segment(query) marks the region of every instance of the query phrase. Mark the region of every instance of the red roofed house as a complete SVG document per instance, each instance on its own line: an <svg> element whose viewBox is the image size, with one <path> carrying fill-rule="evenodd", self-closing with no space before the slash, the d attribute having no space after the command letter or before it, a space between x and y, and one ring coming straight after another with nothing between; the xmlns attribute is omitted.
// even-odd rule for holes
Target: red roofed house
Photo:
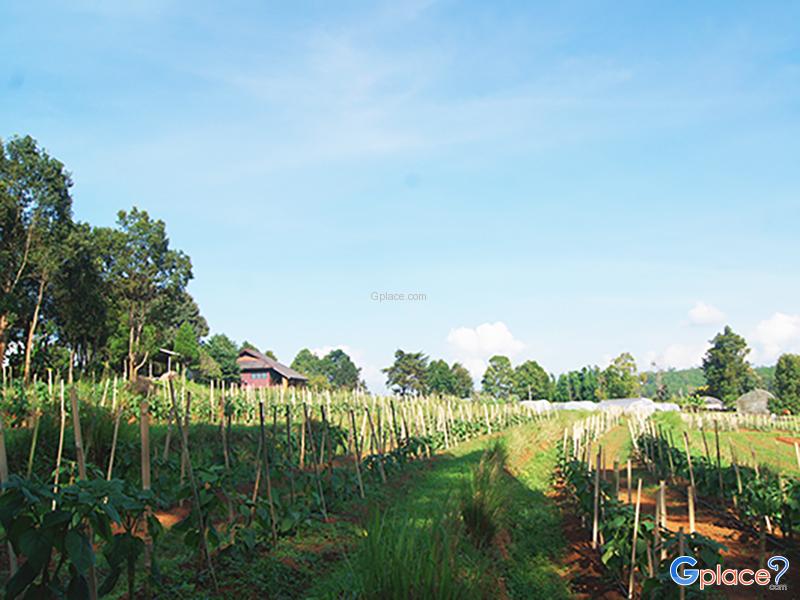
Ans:
<svg viewBox="0 0 800 600"><path fill-rule="evenodd" d="M237 359L241 372L241 383L252 387L289 386L304 386L307 382L307 377L254 349L246 348L241 350Z"/></svg>

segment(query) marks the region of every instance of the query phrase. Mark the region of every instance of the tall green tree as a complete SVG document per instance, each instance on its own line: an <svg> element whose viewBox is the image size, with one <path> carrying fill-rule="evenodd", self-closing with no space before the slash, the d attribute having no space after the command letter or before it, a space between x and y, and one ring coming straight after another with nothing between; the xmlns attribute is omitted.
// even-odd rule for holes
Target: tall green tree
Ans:
<svg viewBox="0 0 800 600"><path fill-rule="evenodd" d="M733 407L737 398L742 394L754 388L755 384L755 377L752 369L747 360L750 350L744 338L733 331L730 327L726 326L723 331L715 336L711 341L711 346L704 357L702 366L708 387L709 394L719 398L729 407Z"/></svg>
<svg viewBox="0 0 800 600"><path fill-rule="evenodd" d="M490 358L487 368L482 379L482 387L484 392L496 398L505 399L509 397L512 391L514 382L514 372L509 358L501 355L496 355Z"/></svg>
<svg viewBox="0 0 800 600"><path fill-rule="evenodd" d="M346 352L340 349L334 349L321 359L320 364L321 371L326 377L331 387L335 389L342 389L353 390L359 385L360 369L355 364Z"/></svg>
<svg viewBox="0 0 800 600"><path fill-rule="evenodd" d="M787 412L794 414L800 414L800 355L794 354L784 354L779 357L775 370L774 385L775 399L771 401L770 410L778 415Z"/></svg>
<svg viewBox="0 0 800 600"><path fill-rule="evenodd" d="M303 348L297 354L291 364L291 368L309 377L313 375L321 373L320 358L310 350L307 348Z"/></svg>
<svg viewBox="0 0 800 600"><path fill-rule="evenodd" d="M318 389L330 389L330 384L327 377L324 373L322 368L321 359L307 348L303 348L297 354L291 364L291 368L308 377L308 385L313 388Z"/></svg>
<svg viewBox="0 0 800 600"><path fill-rule="evenodd" d="M603 371L602 378L602 393L605 398L625 398L638 397L640 394L640 382L638 377L636 364L634 358L630 353L624 352L614 359L610 365Z"/></svg>
<svg viewBox="0 0 800 600"><path fill-rule="evenodd" d="M395 353L395 359L392 365L382 370L387 376L387 387L403 396L424 394L427 384L426 380L428 363L428 357L421 352L407 353L399 348Z"/></svg>
<svg viewBox="0 0 800 600"><path fill-rule="evenodd" d="M240 368L237 362L239 351L235 342L223 334L216 334L210 338L204 345L204 349L213 360L219 367L222 380L229 382L236 382L240 381Z"/></svg>
<svg viewBox="0 0 800 600"><path fill-rule="evenodd" d="M5 355L9 327L24 318L27 322L25 369L27 378L32 343L45 293L57 267L61 243L66 239L72 222L70 189L72 181L63 164L50 156L29 136L13 139L4 144L0 139L0 361ZM20 287L25 280L32 280L36 293L31 315L21 314Z"/></svg>
<svg viewBox="0 0 800 600"><path fill-rule="evenodd" d="M157 336L159 331L172 327L176 304L184 300L185 288L192 276L191 261L187 255L170 247L164 222L152 219L146 211L133 208L130 212L122 211L118 212L118 229L109 234L109 243L111 250L108 255L110 271L127 335L127 371L130 379L134 381L139 370L146 362L152 351L152 346L142 343L152 337L147 335L148 329Z"/></svg>
<svg viewBox="0 0 800 600"><path fill-rule="evenodd" d="M106 345L114 329L114 323L110 320L113 309L112 293L103 269L102 250L98 242L97 230L86 223L78 223L72 229L63 249L61 266L54 274L52 286L51 318L56 326L58 343L66 346L80 368L87 369L92 362L99 363L107 359Z"/></svg>
<svg viewBox="0 0 800 600"><path fill-rule="evenodd" d="M456 395L454 375L446 361L440 359L431 361L428 366L426 375L427 391L429 393L441 396L448 395Z"/></svg>
<svg viewBox="0 0 800 600"><path fill-rule="evenodd" d="M198 337L191 323L187 321L180 325L175 336L174 347L174 351L180 354L180 363L187 368L198 364L200 357L200 346Z"/></svg>
<svg viewBox="0 0 800 600"><path fill-rule="evenodd" d="M551 381L550 377L547 373L536 361L529 360L520 364L514 369L513 378L512 392L519 400L533 399L548 399L552 396L551 387Z"/></svg>
<svg viewBox="0 0 800 600"><path fill-rule="evenodd" d="M458 397L463 398L471 397L473 393L474 385L472 377L468 370L464 366L457 362L454 362L451 368L451 372L453 383L453 394Z"/></svg>

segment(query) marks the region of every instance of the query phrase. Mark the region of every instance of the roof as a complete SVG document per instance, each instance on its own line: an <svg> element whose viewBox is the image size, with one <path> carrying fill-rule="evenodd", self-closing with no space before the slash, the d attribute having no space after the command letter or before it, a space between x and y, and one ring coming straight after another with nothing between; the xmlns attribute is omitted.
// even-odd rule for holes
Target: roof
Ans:
<svg viewBox="0 0 800 600"><path fill-rule="evenodd" d="M275 371L284 377L290 379L307 381L307 377L291 368L265 355L259 351L251 348L244 348L239 353L237 360L238 362L245 358L246 364L239 363L242 370L255 370L270 369Z"/></svg>

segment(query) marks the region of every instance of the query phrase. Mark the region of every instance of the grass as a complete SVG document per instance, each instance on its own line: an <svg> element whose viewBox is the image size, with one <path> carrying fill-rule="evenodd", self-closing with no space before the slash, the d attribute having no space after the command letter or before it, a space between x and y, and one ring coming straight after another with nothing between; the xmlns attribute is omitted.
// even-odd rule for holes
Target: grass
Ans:
<svg viewBox="0 0 800 600"><path fill-rule="evenodd" d="M538 425L523 425L491 439L474 440L437 457L426 472L419 473L403 492L395 496L383 517L373 518L363 532L361 542L329 576L325 577L307 594L307 598L328 598L373 597L367 590L380 589L382 598L446 598L459 589L457 597L566 599L570 597L568 586L561 577L557 564L565 547L558 510L548 496L556 457L555 444L563 428L561 420ZM433 592L429 586L423 594L414 582L434 583L430 573L417 563L422 557L422 563L440 565L438 572L447 572Z"/></svg>

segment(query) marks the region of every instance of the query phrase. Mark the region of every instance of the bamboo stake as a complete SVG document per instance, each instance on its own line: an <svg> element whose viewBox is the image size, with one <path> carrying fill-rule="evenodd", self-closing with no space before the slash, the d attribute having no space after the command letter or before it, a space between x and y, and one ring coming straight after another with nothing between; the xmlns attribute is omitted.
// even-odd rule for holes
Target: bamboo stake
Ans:
<svg viewBox="0 0 800 600"><path fill-rule="evenodd" d="M291 411L288 403L285 408L286 430L286 465L287 463L290 482L290 498L293 504L295 500L295 492L294 469L292 462L292 451L291 428Z"/></svg>
<svg viewBox="0 0 800 600"><path fill-rule="evenodd" d="M115 454L118 438L119 429L122 413L121 407L116 410L112 440L112 442L107 471L107 481L110 481L112 477Z"/></svg>
<svg viewBox="0 0 800 600"><path fill-rule="evenodd" d="M686 431L683 432L684 440L686 457L690 475L691 491L693 495L693 500L697 499L695 498L696 491L694 474L689 446L689 442L688 435ZM689 533L694 533L693 529Z"/></svg>
<svg viewBox="0 0 800 600"><path fill-rule="evenodd" d="M722 471L719 435L718 423L715 419L714 423L714 427L716 447L716 451L717 467L719 488L720 500L724 504L724 488Z"/></svg>
<svg viewBox="0 0 800 600"><path fill-rule="evenodd" d="M59 485L60 471L62 460L65 434L66 420L65 398L64 389L64 382L60 381L60 424L59 437L54 478L54 491L58 493ZM55 500L53 500L53 510L55 510Z"/></svg>
<svg viewBox="0 0 800 600"><path fill-rule="evenodd" d="M800 468L800 444L797 443L799 442L795 442L794 445L795 452L798 468L799 470Z"/></svg>
<svg viewBox="0 0 800 600"><path fill-rule="evenodd" d="M264 416L264 401L262 397L259 403L259 413L260 431L262 455L262 466L264 473L267 486L267 496L270 512L271 527L273 542L277 542L277 526L272 491L269 457L266 440Z"/></svg>
<svg viewBox="0 0 800 600"><path fill-rule="evenodd" d="M364 487L360 469L361 455L359 445L359 441L357 437L355 417L352 409L350 409L350 418L353 429L353 434L355 449L355 467L359 489L361 499L365 499Z"/></svg>
<svg viewBox="0 0 800 600"><path fill-rule="evenodd" d="M87 476L83 442L81 428L77 392L74 384L70 389L70 397L73 420L74 439L80 479L87 480ZM97 579L94 565L90 565L88 581L90 600L97 600ZM87 526L87 534L89 539L89 543L93 545L93 534L91 526Z"/></svg>
<svg viewBox="0 0 800 600"><path fill-rule="evenodd" d="M602 448L600 448L597 453L596 460L597 467L595 470L594 483L593 506L592 544L592 549L596 549L598 540L599 516L599 501L601 462L601 456Z"/></svg>
<svg viewBox="0 0 800 600"><path fill-rule="evenodd" d="M142 488L145 492L151 490L151 461L149 427L149 405L146 399L140 403L141 470ZM148 520L151 510L148 504L146 508L145 517L142 524L143 529L144 547L144 566L146 575L145 582L145 596L148 600L151 597L150 580L152 573L152 553L153 545L152 538L149 531Z"/></svg>
<svg viewBox="0 0 800 600"><path fill-rule="evenodd" d="M615 459L613 464L614 472L614 481L615 499L619 499L620 487L620 478L619 459Z"/></svg>
<svg viewBox="0 0 800 600"><path fill-rule="evenodd" d="M206 536L206 528L205 519L203 515L198 491L194 475L188 447L188 436L184 431L184 426L180 417L177 401L173 386L172 379L168 379L168 385L169 393L172 405L175 411L175 420L182 446L182 450L187 457L187 473L192 491L194 503L194 509L197 513L198 524L201 532L200 538L202 551L210 573L215 592L219 593L219 588L214 567L208 547Z"/></svg>
<svg viewBox="0 0 800 600"><path fill-rule="evenodd" d="M5 430L2 415L0 415L0 485L4 486L7 483L9 474L5 440ZM15 574L17 570L17 562L16 555L11 544L10 540L7 545L7 549L9 560L9 578ZM5 367L3 373L5 377Z"/></svg>
<svg viewBox="0 0 800 600"><path fill-rule="evenodd" d="M628 504L632 504L632 466L631 459L628 457L626 467L626 484L628 500Z"/></svg>
<svg viewBox="0 0 800 600"><path fill-rule="evenodd" d="M635 509L635 515L632 539L632 546L629 577L628 588L628 599L632 600L633 598L636 566L636 549L637 543L640 512L642 482L641 477L638 481L637 492L637 497Z"/></svg>
<svg viewBox="0 0 800 600"><path fill-rule="evenodd" d="M377 461L379 473L384 484L387 482L385 471L383 465L382 455L382 451L380 447L377 443L376 434L372 418L369 407L365 408L368 419L371 439L374 440L378 449L377 450L379 456L379 460Z"/></svg>
<svg viewBox="0 0 800 600"><path fill-rule="evenodd" d="M316 449L313 432L309 432L309 442L312 459L311 461L320 496L321 508L323 514L323 518L327 519L327 511L323 488L319 470L319 465L314 458L316 455ZM304 420L310 425L308 417L306 404L303 406L304 416Z"/></svg>
<svg viewBox="0 0 800 600"><path fill-rule="evenodd" d="M687 491L687 505L688 509L689 529L689 533L693 535L696 531L695 524L695 492L694 487L690 485Z"/></svg>

